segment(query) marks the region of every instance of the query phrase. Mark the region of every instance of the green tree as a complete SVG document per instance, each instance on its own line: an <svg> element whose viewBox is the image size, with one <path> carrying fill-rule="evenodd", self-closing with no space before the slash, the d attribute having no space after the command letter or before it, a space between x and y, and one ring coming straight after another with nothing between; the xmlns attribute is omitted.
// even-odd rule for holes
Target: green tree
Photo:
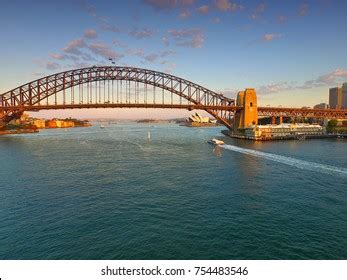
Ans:
<svg viewBox="0 0 347 280"><path fill-rule="evenodd" d="M327 125L327 131L330 133L334 131L337 125L338 121L335 119L333 119L329 121Z"/></svg>

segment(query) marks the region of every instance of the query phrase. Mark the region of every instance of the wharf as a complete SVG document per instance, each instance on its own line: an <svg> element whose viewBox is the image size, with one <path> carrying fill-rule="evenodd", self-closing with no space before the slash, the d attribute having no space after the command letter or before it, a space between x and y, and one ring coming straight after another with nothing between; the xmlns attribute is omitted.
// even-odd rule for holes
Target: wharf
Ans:
<svg viewBox="0 0 347 280"><path fill-rule="evenodd" d="M310 135L300 134L276 137L266 138L256 138L248 137L242 134L236 134L229 130L222 130L221 132L225 135L230 137L233 138L249 140L258 141L265 141L286 140L300 140L313 139L317 139L336 138L347 139L347 134L320 134Z"/></svg>

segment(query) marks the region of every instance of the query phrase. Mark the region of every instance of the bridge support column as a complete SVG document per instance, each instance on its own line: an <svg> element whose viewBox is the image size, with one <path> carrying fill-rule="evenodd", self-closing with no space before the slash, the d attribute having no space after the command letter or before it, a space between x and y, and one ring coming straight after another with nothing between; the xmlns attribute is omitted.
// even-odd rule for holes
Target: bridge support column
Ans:
<svg viewBox="0 0 347 280"><path fill-rule="evenodd" d="M279 119L279 124L282 124L283 122L283 116L280 116Z"/></svg>
<svg viewBox="0 0 347 280"><path fill-rule="evenodd" d="M276 124L276 118L277 117L273 116L271 118L271 124L274 125Z"/></svg>

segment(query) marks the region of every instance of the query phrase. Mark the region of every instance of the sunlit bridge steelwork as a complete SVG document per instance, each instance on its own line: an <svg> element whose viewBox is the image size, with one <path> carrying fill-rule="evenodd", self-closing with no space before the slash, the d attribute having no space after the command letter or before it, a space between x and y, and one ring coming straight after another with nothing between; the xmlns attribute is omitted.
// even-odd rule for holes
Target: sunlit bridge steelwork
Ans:
<svg viewBox="0 0 347 280"><path fill-rule="evenodd" d="M176 76L161 72L145 69L130 67L107 66L99 67L92 67L66 71L41 78L18 87L0 95L0 127L3 127L12 120L20 117L24 111L54 110L61 109L104 108L161 108L168 109L205 110L228 128L232 127L234 113L244 108L235 105L235 100L224 96L197 84ZM311 117L320 118L347 118L347 110L323 110L288 108L258 107L258 115L268 116Z"/></svg>
<svg viewBox="0 0 347 280"><path fill-rule="evenodd" d="M100 108L123 108L127 107L152 108L203 109L227 126L231 126L232 111L225 109L234 105L234 100L226 97L197 84L175 76L161 72L138 68L126 67L107 66L105 67L93 67L73 70L55 74L33 81L9 91L0 96L2 119L4 125L13 119L17 118L25 111L35 111L45 109Z"/></svg>

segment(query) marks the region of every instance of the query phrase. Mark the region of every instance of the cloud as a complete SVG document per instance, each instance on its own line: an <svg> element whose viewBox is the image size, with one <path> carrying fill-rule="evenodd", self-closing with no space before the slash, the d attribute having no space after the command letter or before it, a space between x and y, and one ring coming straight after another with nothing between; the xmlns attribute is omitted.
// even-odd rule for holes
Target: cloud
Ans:
<svg viewBox="0 0 347 280"><path fill-rule="evenodd" d="M100 27L103 30L112 32L117 33L121 31L122 30L118 27L109 23L105 22L101 24Z"/></svg>
<svg viewBox="0 0 347 280"><path fill-rule="evenodd" d="M265 11L265 7L266 7L265 3L262 3L258 4L254 11L251 15L251 19L255 20L256 19L258 18L260 14L261 14Z"/></svg>
<svg viewBox="0 0 347 280"><path fill-rule="evenodd" d="M166 50L168 51L164 51L160 53L160 57L165 57L177 54L176 51L170 50Z"/></svg>
<svg viewBox="0 0 347 280"><path fill-rule="evenodd" d="M217 17L212 20L212 21L217 24L219 24L221 21L222 20L218 17Z"/></svg>
<svg viewBox="0 0 347 280"><path fill-rule="evenodd" d="M181 46L195 48L200 48L203 46L204 40L204 35L201 29L193 28L189 29L183 29L179 30L175 29L169 30L168 33L173 39L176 43L176 45Z"/></svg>
<svg viewBox="0 0 347 280"><path fill-rule="evenodd" d="M62 60L65 59L65 56L61 54L52 53L48 55L50 56L50 57L58 60Z"/></svg>
<svg viewBox="0 0 347 280"><path fill-rule="evenodd" d="M154 35L154 31L151 30L146 28L141 29L143 30L134 30L128 33L132 36L139 39L152 37Z"/></svg>
<svg viewBox="0 0 347 280"><path fill-rule="evenodd" d="M118 60L122 58L124 56L114 51L107 45L103 43L99 42L95 42L88 45L88 49L93 53L107 59L109 58L113 58L114 60Z"/></svg>
<svg viewBox="0 0 347 280"><path fill-rule="evenodd" d="M312 80L305 82L304 87L306 86L311 87L330 86L335 86L339 83L342 82L347 79L347 69L335 69L335 70L326 74L319 76L316 80Z"/></svg>
<svg viewBox="0 0 347 280"><path fill-rule="evenodd" d="M307 14L309 7L307 3L302 3L304 4L301 4L298 11L298 15L301 16L305 16Z"/></svg>
<svg viewBox="0 0 347 280"><path fill-rule="evenodd" d="M218 89L214 91L218 93L218 94L222 94L224 96L228 97L232 97L236 96L238 91L237 89L226 88L222 89Z"/></svg>
<svg viewBox="0 0 347 280"><path fill-rule="evenodd" d="M112 40L114 41L112 42L114 46L123 48L127 48L129 46L127 44L115 39L116 40Z"/></svg>
<svg viewBox="0 0 347 280"><path fill-rule="evenodd" d="M92 66L88 63L79 62L72 64L71 65L70 63L69 68L76 69L89 67Z"/></svg>
<svg viewBox="0 0 347 280"><path fill-rule="evenodd" d="M147 55L143 57L146 61L151 62L155 62L159 57L159 55L157 54L150 54L148 55Z"/></svg>
<svg viewBox="0 0 347 280"><path fill-rule="evenodd" d="M273 39L278 39L282 37L282 35L280 34L274 33L270 33L272 34L267 34L263 35L262 40L263 41L269 42L275 40Z"/></svg>
<svg viewBox="0 0 347 280"><path fill-rule="evenodd" d="M287 21L287 17L283 15L279 15L277 18L277 21L281 23L283 23Z"/></svg>
<svg viewBox="0 0 347 280"><path fill-rule="evenodd" d="M260 86L257 90L259 94L271 94L289 90L299 90L315 88L320 87L331 87L336 86L341 83L347 79L347 69L336 69L331 72L322 75L313 80L306 81L300 85L294 83L282 82L266 85Z"/></svg>
<svg viewBox="0 0 347 280"><path fill-rule="evenodd" d="M173 8L180 7L186 7L191 5L196 1L194 0L144 0L144 3L148 5L157 10L169 10Z"/></svg>
<svg viewBox="0 0 347 280"><path fill-rule="evenodd" d="M232 2L228 0L215 0L215 5L217 9L223 12L230 11L236 11L242 9L242 6L233 2Z"/></svg>
<svg viewBox="0 0 347 280"><path fill-rule="evenodd" d="M81 53L80 49L86 46L86 45L83 39L77 39L70 41L67 45L67 46L62 49L64 52L77 55L80 55Z"/></svg>
<svg viewBox="0 0 347 280"><path fill-rule="evenodd" d="M85 29L84 36L85 37L91 39L93 39L97 37L97 33L96 30L92 29L87 29L86 31Z"/></svg>
<svg viewBox="0 0 347 280"><path fill-rule="evenodd" d="M179 18L184 19L186 19L190 17L191 15L192 14L188 11L184 11L179 14Z"/></svg>
<svg viewBox="0 0 347 280"><path fill-rule="evenodd" d="M97 14L95 6L91 5L86 1L82 1L80 2L83 9L89 14L94 17L97 17Z"/></svg>
<svg viewBox="0 0 347 280"><path fill-rule="evenodd" d="M57 63L48 61L48 62L45 63L45 66L47 70L56 70L61 68L61 66Z"/></svg>
<svg viewBox="0 0 347 280"><path fill-rule="evenodd" d="M286 82L279 82L281 83L277 83L260 86L261 87L257 88L257 92L261 95L277 93L283 91L290 90L294 89L294 87Z"/></svg>
<svg viewBox="0 0 347 280"><path fill-rule="evenodd" d="M169 46L170 45L169 40L166 36L163 36L162 39L162 41L165 46Z"/></svg>
<svg viewBox="0 0 347 280"><path fill-rule="evenodd" d="M98 14L96 9L95 6L91 5L85 1L84 0L80 0L82 1L82 8L89 14L94 18L96 19L99 25L102 30L108 31L116 33L120 32L121 30L120 28L114 25L109 22L110 21L108 17L101 16ZM94 37L89 37L85 36L88 38L96 38Z"/></svg>
<svg viewBox="0 0 347 280"><path fill-rule="evenodd" d="M127 52L128 55L133 55L137 56L142 57L146 54L145 53L143 49L128 49Z"/></svg>
<svg viewBox="0 0 347 280"><path fill-rule="evenodd" d="M197 9L198 12L203 14L207 14L209 11L209 6L208 5L205 5L201 6L198 8Z"/></svg>
<svg viewBox="0 0 347 280"><path fill-rule="evenodd" d="M171 62L164 60L166 61L163 61L162 60L161 65L165 66L164 71L166 73L172 73L173 71L176 67L176 63Z"/></svg>
<svg viewBox="0 0 347 280"><path fill-rule="evenodd" d="M168 50L156 53L145 54L144 50L142 49L135 49L133 50L129 49L126 54L138 56L144 59L145 61L153 63L158 61L157 60L160 58L165 58L176 54L176 52L172 50Z"/></svg>

